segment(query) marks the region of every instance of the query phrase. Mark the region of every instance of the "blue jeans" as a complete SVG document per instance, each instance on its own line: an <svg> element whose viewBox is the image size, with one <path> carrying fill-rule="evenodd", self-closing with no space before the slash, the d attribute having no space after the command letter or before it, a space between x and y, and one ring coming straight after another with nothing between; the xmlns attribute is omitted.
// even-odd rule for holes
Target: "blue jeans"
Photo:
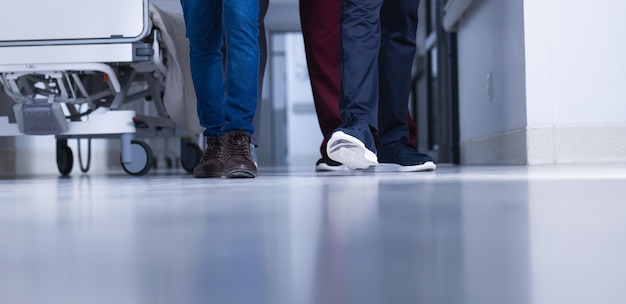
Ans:
<svg viewBox="0 0 626 304"><path fill-rule="evenodd" d="M258 95L259 49L258 43L259 23L259 0L181 0L186 27L186 35L189 40L191 72L197 99L197 111L201 126L206 128L204 136L220 136L229 131L236 130L245 130L250 136L254 131L252 121L256 108ZM222 47L225 47L226 60L223 60Z"/></svg>

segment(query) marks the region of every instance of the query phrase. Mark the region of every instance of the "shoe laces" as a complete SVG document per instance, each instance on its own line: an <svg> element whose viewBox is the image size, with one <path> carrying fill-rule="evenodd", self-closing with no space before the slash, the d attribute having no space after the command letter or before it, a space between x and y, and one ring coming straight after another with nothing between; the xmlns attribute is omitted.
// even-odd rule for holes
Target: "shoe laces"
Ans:
<svg viewBox="0 0 626 304"><path fill-rule="evenodd" d="M250 154L249 149L249 137L243 132L234 131L229 134L227 139L228 141L227 149L227 153L229 157L235 155L240 155L244 156L248 158Z"/></svg>
<svg viewBox="0 0 626 304"><path fill-rule="evenodd" d="M223 144L221 138L219 137L209 137L207 140L207 147L201 159L201 161L205 161L210 159L221 158Z"/></svg>

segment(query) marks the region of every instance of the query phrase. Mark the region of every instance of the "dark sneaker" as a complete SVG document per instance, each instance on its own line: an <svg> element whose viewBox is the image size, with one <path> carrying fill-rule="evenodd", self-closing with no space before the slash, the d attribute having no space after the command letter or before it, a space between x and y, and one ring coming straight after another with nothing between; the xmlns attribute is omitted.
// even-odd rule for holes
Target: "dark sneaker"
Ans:
<svg viewBox="0 0 626 304"><path fill-rule="evenodd" d="M315 169L317 172L332 171L343 171L348 170L346 166L340 163L328 158L321 158L316 162Z"/></svg>
<svg viewBox="0 0 626 304"><path fill-rule="evenodd" d="M378 165L374 140L368 125L361 123L351 123L336 129L329 140L327 146L327 152L330 159L343 164L348 168L352 170L359 169L365 169Z"/></svg>
<svg viewBox="0 0 626 304"><path fill-rule="evenodd" d="M250 148L250 138L245 131L239 130L226 132L224 142L224 149L225 175L229 178L253 178L257 176L257 169L252 158Z"/></svg>
<svg viewBox="0 0 626 304"><path fill-rule="evenodd" d="M378 153L379 165L376 169L376 171L389 172L408 172L431 171L437 169L433 159L429 155L419 152L415 145L403 140L399 141L387 144L379 148Z"/></svg>
<svg viewBox="0 0 626 304"><path fill-rule="evenodd" d="M198 164L194 167L193 172L193 177L199 178L220 177L224 175L224 163L222 155L223 149L223 142L221 137L213 136L207 138L207 147L201 159Z"/></svg>

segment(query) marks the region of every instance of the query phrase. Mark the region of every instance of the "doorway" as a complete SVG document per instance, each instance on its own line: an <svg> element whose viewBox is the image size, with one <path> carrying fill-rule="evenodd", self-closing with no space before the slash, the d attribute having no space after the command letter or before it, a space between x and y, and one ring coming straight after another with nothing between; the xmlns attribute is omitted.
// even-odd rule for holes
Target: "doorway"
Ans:
<svg viewBox="0 0 626 304"><path fill-rule="evenodd" d="M263 100L261 125L262 129L262 142L268 142L270 145L262 144L258 150L259 161L261 165L280 166L309 165L312 169L319 156L319 147L323 138L317 119L313 99L306 60L302 33L298 31L286 31L282 32L270 32L269 37L269 76L269 100Z"/></svg>
<svg viewBox="0 0 626 304"><path fill-rule="evenodd" d="M257 150L260 165L282 166L296 163L311 162L312 167L319 154L319 147L322 137L317 120L307 71L301 31L297 30L270 31L269 59L264 92L261 124L263 131L261 135L263 144ZM418 33L418 51L415 59L409 107L418 127L418 145L420 150L433 156L437 163L452 163L456 164L460 162L459 139L459 121L457 55L457 42L456 33L444 30L443 21L445 1L435 0L423 0L420 5Z"/></svg>
<svg viewBox="0 0 626 304"><path fill-rule="evenodd" d="M418 33L418 50L415 62L414 75L412 81L411 108L418 127L418 142L419 148L434 157L437 163L453 163L458 164L460 160L459 141L459 121L457 55L456 33L446 31L443 27L444 1L434 0L423 0L420 6Z"/></svg>

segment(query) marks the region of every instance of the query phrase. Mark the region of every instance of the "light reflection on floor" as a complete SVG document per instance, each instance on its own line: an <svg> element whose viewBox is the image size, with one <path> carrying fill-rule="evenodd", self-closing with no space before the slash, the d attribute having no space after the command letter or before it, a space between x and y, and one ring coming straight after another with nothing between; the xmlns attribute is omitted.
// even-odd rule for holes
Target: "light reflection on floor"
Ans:
<svg viewBox="0 0 626 304"><path fill-rule="evenodd" d="M311 168L264 168L259 178L251 180L197 179L180 172L154 172L142 177L132 177L120 172L77 174L65 179L51 174L0 178L0 303L259 303L284 304L381 303L507 304L522 303L619 303L626 298L626 215L626 166L467 167L443 165L434 173L376 173L372 172L315 174Z"/></svg>

